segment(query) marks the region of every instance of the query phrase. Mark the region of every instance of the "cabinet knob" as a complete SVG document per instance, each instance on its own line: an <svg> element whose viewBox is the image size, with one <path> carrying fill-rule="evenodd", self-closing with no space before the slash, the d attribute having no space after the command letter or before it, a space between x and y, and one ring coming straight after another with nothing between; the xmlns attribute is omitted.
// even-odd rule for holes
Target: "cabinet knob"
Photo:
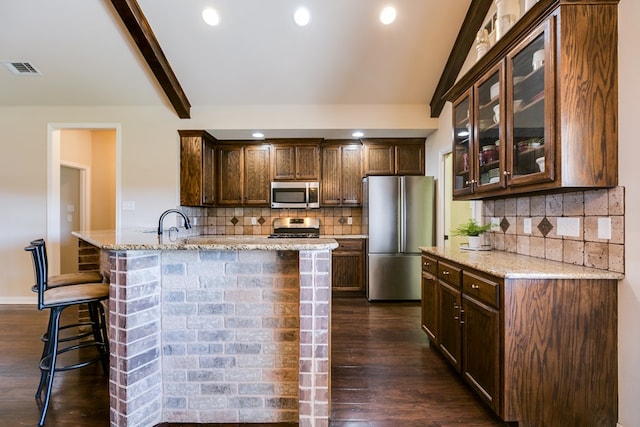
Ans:
<svg viewBox="0 0 640 427"><path fill-rule="evenodd" d="M426 262L425 261L423 265L429 267L430 265L430 263Z"/></svg>
<svg viewBox="0 0 640 427"><path fill-rule="evenodd" d="M510 175L510 172L505 170L503 173L504 176L506 176Z"/></svg>
<svg viewBox="0 0 640 427"><path fill-rule="evenodd" d="M479 289L479 285L475 284L473 284L472 283L471 288L476 290Z"/></svg>
<svg viewBox="0 0 640 427"><path fill-rule="evenodd" d="M450 273L449 271L445 270L441 272L443 273L441 274L445 275L449 275Z"/></svg>

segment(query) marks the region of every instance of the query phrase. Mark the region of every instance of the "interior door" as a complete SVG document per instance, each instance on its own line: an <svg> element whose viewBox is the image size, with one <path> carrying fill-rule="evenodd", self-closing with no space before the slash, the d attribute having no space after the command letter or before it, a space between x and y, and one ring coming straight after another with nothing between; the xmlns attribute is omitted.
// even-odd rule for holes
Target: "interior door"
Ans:
<svg viewBox="0 0 640 427"><path fill-rule="evenodd" d="M61 273L73 273L78 271L78 247L77 238L70 233L80 229L80 209L82 208L80 200L80 169L62 166L60 168L60 248L61 254L60 269Z"/></svg>

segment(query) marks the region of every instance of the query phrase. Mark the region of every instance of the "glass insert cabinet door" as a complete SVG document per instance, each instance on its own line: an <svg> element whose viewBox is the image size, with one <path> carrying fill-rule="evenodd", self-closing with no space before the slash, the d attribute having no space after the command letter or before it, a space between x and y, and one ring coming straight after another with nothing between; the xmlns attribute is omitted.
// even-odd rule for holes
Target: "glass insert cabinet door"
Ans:
<svg viewBox="0 0 640 427"><path fill-rule="evenodd" d="M472 130L471 125L472 121L471 112L471 100L470 93L468 92L457 100L453 106L453 126L454 132L453 139L454 143L453 162L453 195L467 194L472 191L473 163L472 165L471 150Z"/></svg>
<svg viewBox="0 0 640 427"><path fill-rule="evenodd" d="M476 172L474 179L475 191L480 192L502 186L504 181L503 176L504 169L502 159L503 146L502 139L505 113L504 100L502 85L504 77L502 62L488 72L475 85L474 100L475 104L476 120L475 146Z"/></svg>
<svg viewBox="0 0 640 427"><path fill-rule="evenodd" d="M509 161L507 167L507 173L510 185L525 184L537 181L547 181L553 178L553 140L552 135L553 113L553 94L549 84L553 58L551 54L552 41L549 20L522 42L507 58L508 85L507 90L509 126Z"/></svg>

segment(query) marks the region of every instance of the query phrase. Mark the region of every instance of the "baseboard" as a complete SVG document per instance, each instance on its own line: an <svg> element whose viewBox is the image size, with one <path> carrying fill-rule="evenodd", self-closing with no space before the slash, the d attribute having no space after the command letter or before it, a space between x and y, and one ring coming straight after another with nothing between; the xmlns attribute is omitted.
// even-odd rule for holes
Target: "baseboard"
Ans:
<svg viewBox="0 0 640 427"><path fill-rule="evenodd" d="M37 304L37 300L35 296L31 297L0 297L0 304L15 305L19 305L17 304L23 305L27 304L29 305L33 305Z"/></svg>

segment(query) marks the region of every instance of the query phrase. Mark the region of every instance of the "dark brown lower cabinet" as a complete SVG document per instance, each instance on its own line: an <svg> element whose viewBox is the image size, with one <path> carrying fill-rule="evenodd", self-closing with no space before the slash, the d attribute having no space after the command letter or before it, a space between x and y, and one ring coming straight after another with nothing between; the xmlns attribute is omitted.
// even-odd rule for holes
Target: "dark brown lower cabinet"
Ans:
<svg viewBox="0 0 640 427"><path fill-rule="evenodd" d="M439 322L440 326L439 341L439 347L443 354L459 372L461 368L461 325L460 321L461 307L461 292L446 283L441 282L439 290L440 292L440 311Z"/></svg>
<svg viewBox="0 0 640 427"><path fill-rule="evenodd" d="M332 251L332 293L346 295L350 294L357 295L363 295L365 282L365 239L336 239L339 246Z"/></svg>
<svg viewBox="0 0 640 427"><path fill-rule="evenodd" d="M509 271L498 277L451 259L424 252L423 257L422 286L422 328L433 344L495 413L507 422L517 422L519 427L562 426L601 427L617 427L617 280L580 275L555 278L510 277Z"/></svg>
<svg viewBox="0 0 640 427"><path fill-rule="evenodd" d="M421 322L423 331L428 335L431 341L437 344L438 314L437 306L438 302L438 282L436 277L424 271L422 272L422 294L421 298L422 302L421 317L422 322Z"/></svg>
<svg viewBox="0 0 640 427"><path fill-rule="evenodd" d="M499 375L499 315L497 310L473 299L465 295L462 300L463 317L462 324L462 373L464 377L486 403L495 411L499 411L499 391L498 387Z"/></svg>

